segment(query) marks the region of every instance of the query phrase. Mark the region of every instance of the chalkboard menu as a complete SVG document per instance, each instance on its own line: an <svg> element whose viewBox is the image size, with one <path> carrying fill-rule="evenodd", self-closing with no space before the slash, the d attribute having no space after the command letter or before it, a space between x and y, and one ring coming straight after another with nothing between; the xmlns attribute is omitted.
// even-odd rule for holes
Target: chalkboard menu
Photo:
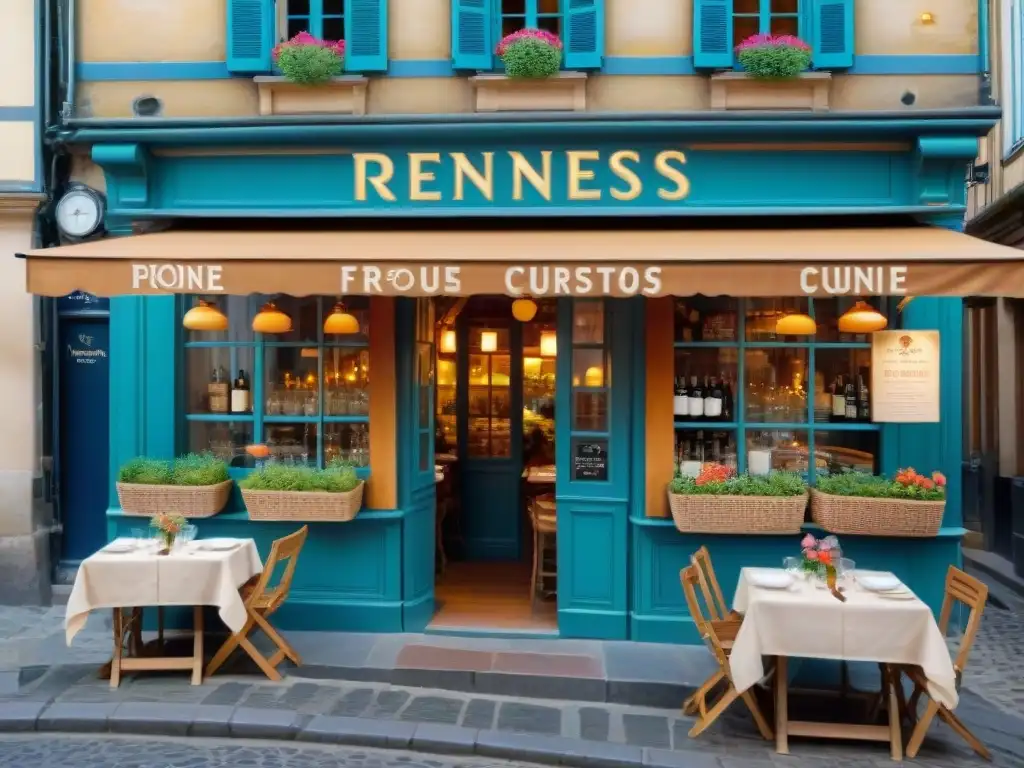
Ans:
<svg viewBox="0 0 1024 768"><path fill-rule="evenodd" d="M573 446L573 481L608 481L608 444L606 440L576 441Z"/></svg>

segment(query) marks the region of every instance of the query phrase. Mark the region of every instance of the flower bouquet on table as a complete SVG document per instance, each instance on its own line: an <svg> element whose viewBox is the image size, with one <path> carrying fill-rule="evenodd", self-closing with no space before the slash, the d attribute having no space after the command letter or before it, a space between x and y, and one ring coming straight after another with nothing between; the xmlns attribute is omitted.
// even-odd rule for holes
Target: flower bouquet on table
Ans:
<svg viewBox="0 0 1024 768"><path fill-rule="evenodd" d="M822 581L834 596L843 603L846 599L838 585L839 569L842 564L842 551L837 537L832 535L819 539L808 533L801 541L802 556L800 568L803 572Z"/></svg>
<svg viewBox="0 0 1024 768"><path fill-rule="evenodd" d="M345 50L346 45L344 40L334 41L321 40L304 31L299 33L290 39L277 45L272 52L273 62L288 81L301 85L318 85L326 83L343 73Z"/></svg>
<svg viewBox="0 0 1024 768"><path fill-rule="evenodd" d="M910 468L900 470L891 478L858 472L850 472L820 477L812 491L812 519L828 532L846 534L918 537L932 537L937 535L941 526L946 497L946 477L937 470L927 477Z"/></svg>
<svg viewBox="0 0 1024 768"><path fill-rule="evenodd" d="M527 28L516 31L504 37L497 46L496 53L504 64L506 76L515 79L541 79L551 77L557 74L561 67L563 44L557 36L547 31Z"/></svg>
<svg viewBox="0 0 1024 768"><path fill-rule="evenodd" d="M178 514L161 513L152 517L151 525L156 531L161 543L161 547L158 553L162 555L169 554L178 535L182 533L187 524L186 518Z"/></svg>
<svg viewBox="0 0 1024 768"><path fill-rule="evenodd" d="M811 63L811 46L797 37L789 35L758 34L748 37L735 47L735 51L743 70L753 78L777 80L792 79L808 69Z"/></svg>

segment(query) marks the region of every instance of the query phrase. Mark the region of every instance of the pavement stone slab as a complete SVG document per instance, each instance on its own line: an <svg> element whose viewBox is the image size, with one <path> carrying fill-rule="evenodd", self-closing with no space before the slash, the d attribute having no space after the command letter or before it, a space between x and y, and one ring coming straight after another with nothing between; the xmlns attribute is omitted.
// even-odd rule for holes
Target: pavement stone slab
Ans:
<svg viewBox="0 0 1024 768"><path fill-rule="evenodd" d="M109 717L116 711L119 703L81 703L75 702L69 703L57 702L44 709L37 719L37 729L43 731L77 732L90 733L107 730Z"/></svg>
<svg viewBox="0 0 1024 768"><path fill-rule="evenodd" d="M262 709L251 707L238 707L234 710L228 723L230 734L237 737L261 739L291 739L300 730L298 713L289 710L267 709Z"/></svg>
<svg viewBox="0 0 1024 768"><path fill-rule="evenodd" d="M401 720L436 723L453 725L457 724L465 703L463 699L443 696L418 696L406 707L401 716Z"/></svg>
<svg viewBox="0 0 1024 768"><path fill-rule="evenodd" d="M0 702L0 732L11 732L34 731L37 726L37 720L47 705L43 702L21 701Z"/></svg>
<svg viewBox="0 0 1024 768"><path fill-rule="evenodd" d="M506 701L501 706L498 713L497 730L512 731L553 735L559 735L562 731L562 709L555 707L522 702Z"/></svg>
<svg viewBox="0 0 1024 768"><path fill-rule="evenodd" d="M191 728L197 707L193 705L168 703L130 702L120 704L108 718L108 726L111 732L128 734L166 736L186 736Z"/></svg>
<svg viewBox="0 0 1024 768"><path fill-rule="evenodd" d="M400 749L408 747L416 730L417 725L398 721L374 720L351 717L340 717L322 715L314 717L297 735L296 740L301 741Z"/></svg>
<svg viewBox="0 0 1024 768"><path fill-rule="evenodd" d="M462 724L464 727L479 730L491 729L494 724L497 702L489 699L471 699L467 704L464 712Z"/></svg>
<svg viewBox="0 0 1024 768"><path fill-rule="evenodd" d="M478 730L459 726L434 723L424 723L416 726L411 743L412 748L417 751L445 754L473 754L475 750L478 736Z"/></svg>

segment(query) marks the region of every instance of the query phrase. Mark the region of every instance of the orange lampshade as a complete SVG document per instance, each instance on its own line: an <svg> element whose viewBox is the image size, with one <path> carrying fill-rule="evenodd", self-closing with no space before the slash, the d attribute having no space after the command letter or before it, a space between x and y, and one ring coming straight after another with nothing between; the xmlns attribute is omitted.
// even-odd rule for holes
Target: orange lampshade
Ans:
<svg viewBox="0 0 1024 768"><path fill-rule="evenodd" d="M197 305L187 311L183 318L183 325L186 329L194 331L223 331L228 329L228 319L216 306L200 298Z"/></svg>
<svg viewBox="0 0 1024 768"><path fill-rule="evenodd" d="M815 335L817 330L815 320L808 315L803 313L792 313L784 316L777 321L775 331L776 335L793 335L797 336L806 335Z"/></svg>
<svg viewBox="0 0 1024 768"><path fill-rule="evenodd" d="M255 332L266 334L280 334L290 332L292 328L292 322L289 316L277 308L273 302L267 302L253 319L252 328Z"/></svg>
<svg viewBox="0 0 1024 768"><path fill-rule="evenodd" d="M323 329L325 334L333 334L346 335L357 334L361 331L358 319L347 310L342 302L337 302L330 315L326 318Z"/></svg>
<svg viewBox="0 0 1024 768"><path fill-rule="evenodd" d="M525 297L516 299L513 303L511 309L513 317L518 321L523 323L531 321L536 315L538 310L537 304L531 298Z"/></svg>
<svg viewBox="0 0 1024 768"><path fill-rule="evenodd" d="M887 318L876 309L865 302L859 300L854 306L839 318L838 327L841 333L865 334L883 330L887 327Z"/></svg>

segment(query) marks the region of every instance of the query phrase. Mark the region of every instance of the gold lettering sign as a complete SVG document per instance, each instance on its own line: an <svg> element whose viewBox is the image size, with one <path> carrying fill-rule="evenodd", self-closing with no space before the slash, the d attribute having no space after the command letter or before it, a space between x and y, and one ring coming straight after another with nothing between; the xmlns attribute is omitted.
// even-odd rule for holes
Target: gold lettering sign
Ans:
<svg viewBox="0 0 1024 768"><path fill-rule="evenodd" d="M512 201L521 202L529 196L538 196L548 202L558 202L554 190L560 190L566 202L634 201L645 192L645 181L640 171L645 165L640 151L623 149L608 153L591 149L573 149L557 153L545 149L532 158L520 151L466 153L462 152L408 152L399 160L377 152L353 152L353 199L358 202L377 200L398 202L400 193L408 200L423 203L442 203L465 200L474 188L487 202L494 202L498 186L506 183ZM691 183L684 171L686 156L681 150L663 150L653 156L650 166L658 199L676 203L688 198ZM556 155L561 162L557 166L565 169L561 185L554 170ZM396 180L406 178L404 186ZM504 196L498 191L498 200ZM451 168L450 174L442 171Z"/></svg>

